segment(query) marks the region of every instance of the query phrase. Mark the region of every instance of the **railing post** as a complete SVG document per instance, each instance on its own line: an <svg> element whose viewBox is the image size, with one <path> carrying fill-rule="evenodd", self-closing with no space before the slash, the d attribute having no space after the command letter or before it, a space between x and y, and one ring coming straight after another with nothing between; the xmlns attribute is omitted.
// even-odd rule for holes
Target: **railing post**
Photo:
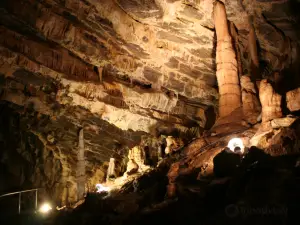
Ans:
<svg viewBox="0 0 300 225"><path fill-rule="evenodd" d="M21 191L19 194L19 204L18 211L20 215L21 209Z"/></svg>
<svg viewBox="0 0 300 225"><path fill-rule="evenodd" d="M19 195L19 199L18 212L20 215L21 211L21 194L24 193L31 192L35 191L35 208L37 212L38 202L38 190L40 189L36 188L35 189L31 189L22 191L7 193L7 194L0 195L0 198L13 195Z"/></svg>
<svg viewBox="0 0 300 225"><path fill-rule="evenodd" d="M37 209L38 205L37 207L38 201L38 189L36 189L35 194L35 210L37 213Z"/></svg>

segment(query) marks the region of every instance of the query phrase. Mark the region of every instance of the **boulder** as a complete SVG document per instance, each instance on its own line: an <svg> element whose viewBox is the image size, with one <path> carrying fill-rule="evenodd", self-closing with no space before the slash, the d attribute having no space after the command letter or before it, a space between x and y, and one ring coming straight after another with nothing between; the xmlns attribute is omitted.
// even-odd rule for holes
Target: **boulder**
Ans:
<svg viewBox="0 0 300 225"><path fill-rule="evenodd" d="M272 128L275 129L283 127L289 127L298 119L296 118L290 117L286 117L284 118L277 118L272 120L271 123Z"/></svg>
<svg viewBox="0 0 300 225"><path fill-rule="evenodd" d="M286 93L286 97L287 107L289 110L293 112L296 111L300 110L300 88L299 88L292 90Z"/></svg>

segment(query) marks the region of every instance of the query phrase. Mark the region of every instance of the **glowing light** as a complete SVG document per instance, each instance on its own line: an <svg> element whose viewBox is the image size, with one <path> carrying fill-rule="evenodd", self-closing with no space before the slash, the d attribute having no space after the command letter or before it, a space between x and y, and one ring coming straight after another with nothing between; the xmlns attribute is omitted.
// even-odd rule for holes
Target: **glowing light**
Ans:
<svg viewBox="0 0 300 225"><path fill-rule="evenodd" d="M101 184L96 184L97 193L105 192L109 192L110 190L110 188L108 187L106 187Z"/></svg>
<svg viewBox="0 0 300 225"><path fill-rule="evenodd" d="M39 211L42 213L47 213L52 210L52 208L50 204L49 203L45 203L40 207Z"/></svg>
<svg viewBox="0 0 300 225"><path fill-rule="evenodd" d="M234 138L230 140L227 147L232 151L235 152L235 148L238 147L239 147L242 154L244 151L244 147L245 149L242 139L238 138Z"/></svg>

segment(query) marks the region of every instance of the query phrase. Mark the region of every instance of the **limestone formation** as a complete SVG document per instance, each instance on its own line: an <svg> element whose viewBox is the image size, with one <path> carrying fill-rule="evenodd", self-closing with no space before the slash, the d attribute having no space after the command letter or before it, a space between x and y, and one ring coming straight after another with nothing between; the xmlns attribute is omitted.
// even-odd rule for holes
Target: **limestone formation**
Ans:
<svg viewBox="0 0 300 225"><path fill-rule="evenodd" d="M219 96L219 116L222 117L226 116L241 106L241 92L239 84L237 64L236 55L233 48L232 43L232 39L229 33L226 12L224 4L218 1L214 5L214 19L217 38L217 47L216 58L217 70L216 74L218 82L220 98Z"/></svg>
<svg viewBox="0 0 300 225"><path fill-rule="evenodd" d="M79 133L79 139L78 150L77 161L78 159L77 166L77 171L76 175L77 183L77 191L78 201L83 199L84 198L85 190L86 175L85 164L85 154L84 137L84 133L82 128Z"/></svg>
<svg viewBox="0 0 300 225"><path fill-rule="evenodd" d="M273 119L282 117L281 100L281 96L277 93L274 90L271 84L265 79L260 82L259 91L259 96L262 107L262 123L267 122Z"/></svg>
<svg viewBox="0 0 300 225"><path fill-rule="evenodd" d="M171 136L168 136L166 139L167 146L166 146L165 150L165 154L169 154L170 153L178 150L184 145L183 141L179 138L175 138Z"/></svg>
<svg viewBox="0 0 300 225"><path fill-rule="evenodd" d="M254 124L258 122L257 119L260 113L261 108L260 105L259 101L257 97L257 93L253 82L251 82L251 78L248 76L242 76L240 80L242 92L243 114L244 113L245 120L246 120L250 123Z"/></svg>
<svg viewBox="0 0 300 225"><path fill-rule="evenodd" d="M300 110L300 88L296 89L290 91L286 93L286 96L287 108L292 112Z"/></svg>
<svg viewBox="0 0 300 225"><path fill-rule="evenodd" d="M127 162L127 166L126 173L129 175L133 174L137 172L138 172L139 167L137 163L132 159L129 159L128 164Z"/></svg>
<svg viewBox="0 0 300 225"><path fill-rule="evenodd" d="M252 146L255 146L261 149L267 153L273 156L287 155L292 154L298 154L300 145L299 138L299 134L297 131L299 128L299 121L297 118L289 117L283 118L277 118L270 121L262 124L256 134L251 138L250 142Z"/></svg>
<svg viewBox="0 0 300 225"><path fill-rule="evenodd" d="M115 178L116 177L115 168L115 158L110 158L109 164L107 172L107 176L106 180L108 181L111 177Z"/></svg>
<svg viewBox="0 0 300 225"><path fill-rule="evenodd" d="M202 130L211 128L215 122L217 109L220 105L221 127L211 131L215 136L204 137L187 147L185 153L190 152L196 154L206 145L220 138L219 134L247 128L244 124L232 124L232 120L243 121L242 111L247 112L254 110L253 89L247 84L241 94L238 85L236 56L239 61L239 74L250 74L247 63L251 57L254 64L258 63L264 77L273 80L274 71L288 72L282 77L283 81L298 80L299 50L299 33L292 27L298 27L297 16L290 7L290 1L257 1L255 5L243 0L244 11L237 1L227 1L217 2L214 9L215 0L191 1L87 0L45 0L41 1L21 0L0 0L0 113L0 154L1 160L0 191L12 189L24 189L24 182L29 181L31 186L44 188L46 194L60 206L72 204L82 197L84 181L86 190L93 191L96 184L105 182L106 167L111 157L115 158L116 170L119 176L119 161L126 159L127 152L118 153L120 158L115 155L114 146L116 142L129 149L140 144L143 137L174 136L188 142L201 136ZM138 156L129 160L128 171L135 172L137 176L145 171L145 158ZM83 159L78 154L79 129L84 129L85 172L83 172ZM296 98L287 97L289 110L297 112ZM247 18L255 14L254 29L249 25ZM149 144L152 159L157 157L156 148ZM170 152L181 149L181 143L170 148ZM227 21L232 24L231 38L228 32ZM259 47L248 51L248 42ZM300 86L296 81L289 90ZM85 173L85 180L76 179ZM233 48L241 53L236 55ZM169 157L161 161L169 160L174 157ZM240 107L242 98L244 107Z"/></svg>
<svg viewBox="0 0 300 225"><path fill-rule="evenodd" d="M166 141L167 145L165 149L165 154L169 154L171 151L170 147L171 148L170 146L173 144L173 140L171 138L173 137L169 136L166 138Z"/></svg>
<svg viewBox="0 0 300 225"><path fill-rule="evenodd" d="M289 127L298 119L295 117L286 117L284 118L278 118L274 119L271 121L271 125L273 129L276 129L284 127Z"/></svg>
<svg viewBox="0 0 300 225"><path fill-rule="evenodd" d="M129 162L129 166L127 166L127 170L128 168L131 170L136 167L135 164L138 166L138 172L142 172L148 169L150 167L146 165L145 164L145 159L146 161L145 153L143 148L139 146L136 146L129 150L128 156Z"/></svg>

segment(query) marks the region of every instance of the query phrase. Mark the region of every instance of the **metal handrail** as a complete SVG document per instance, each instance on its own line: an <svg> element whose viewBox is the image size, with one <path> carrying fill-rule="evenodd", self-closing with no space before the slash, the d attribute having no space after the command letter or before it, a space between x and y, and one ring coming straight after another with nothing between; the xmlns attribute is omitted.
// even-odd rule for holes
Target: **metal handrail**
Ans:
<svg viewBox="0 0 300 225"><path fill-rule="evenodd" d="M35 209L37 212L37 208L38 190L41 188L36 188L34 189L30 189L21 191L13 192L1 195L0 198L13 195L19 194L19 200L18 211L20 215L21 212L21 194L27 192L31 192L35 191Z"/></svg>

